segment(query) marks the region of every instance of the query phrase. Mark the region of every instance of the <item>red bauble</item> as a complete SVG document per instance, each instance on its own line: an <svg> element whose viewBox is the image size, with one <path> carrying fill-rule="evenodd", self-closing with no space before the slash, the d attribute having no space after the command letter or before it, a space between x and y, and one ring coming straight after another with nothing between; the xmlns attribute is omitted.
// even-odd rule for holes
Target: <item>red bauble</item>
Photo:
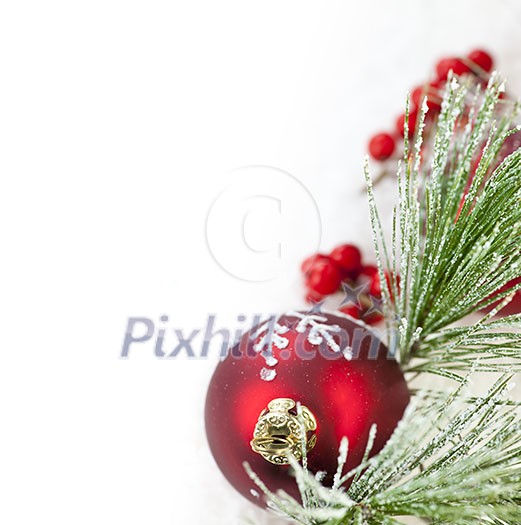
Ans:
<svg viewBox="0 0 521 525"><path fill-rule="evenodd" d="M259 491L245 471L242 463L246 461L271 490L281 489L298 498L298 489L287 464L273 464L252 449L252 439L260 416L274 399L292 400L309 409L316 419L316 444L308 451L308 466L312 472L327 471L326 482L330 482L336 470L339 443L345 435L349 441L348 470L358 465L362 459L372 423L377 424L377 435L372 453L378 452L388 440L402 416L410 398L408 388L398 364L375 335L363 324L339 313L306 313L292 312L254 328L246 334L217 367L209 386L205 411L207 437L214 457L224 475L235 488L247 498L262 506L265 502L255 494ZM267 445L279 446L284 437L277 434ZM275 327L272 337L267 336L271 327ZM309 434L309 444L315 439Z"/></svg>

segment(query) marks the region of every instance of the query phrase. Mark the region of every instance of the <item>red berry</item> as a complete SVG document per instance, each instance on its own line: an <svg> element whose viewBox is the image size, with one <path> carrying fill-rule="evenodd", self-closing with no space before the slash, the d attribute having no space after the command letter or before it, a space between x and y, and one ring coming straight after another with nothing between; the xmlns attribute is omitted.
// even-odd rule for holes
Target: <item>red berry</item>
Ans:
<svg viewBox="0 0 521 525"><path fill-rule="evenodd" d="M370 154L375 160L382 161L390 158L395 148L395 143L394 139L390 134L386 133L378 133L371 138L369 142L368 149Z"/></svg>
<svg viewBox="0 0 521 525"><path fill-rule="evenodd" d="M414 136L417 121L418 117L418 113L416 110L412 110L409 114L408 127L408 137L411 138ZM396 129L400 135L404 136L405 122L405 114L401 114L398 118L396 122Z"/></svg>
<svg viewBox="0 0 521 525"><path fill-rule="evenodd" d="M446 80L437 79L430 82L429 85L435 94L437 94L439 98L442 98L443 92L445 90L446 84Z"/></svg>
<svg viewBox="0 0 521 525"><path fill-rule="evenodd" d="M345 244L335 247L330 254L330 258L345 272L349 274L352 278L356 278L361 270L362 264L362 258L360 250L355 246L351 244Z"/></svg>
<svg viewBox="0 0 521 525"><path fill-rule="evenodd" d="M372 312L369 314L364 314L362 318L362 319L366 324L373 325L377 324L383 319L383 315L377 312Z"/></svg>
<svg viewBox="0 0 521 525"><path fill-rule="evenodd" d="M446 80L451 69L455 75L462 75L469 72L470 68L460 59L455 57L441 59L436 65L436 69L438 80Z"/></svg>
<svg viewBox="0 0 521 525"><path fill-rule="evenodd" d="M493 60L490 54L485 51L481 49L475 49L468 55L468 59L478 66L480 68L486 72L491 72L493 67Z"/></svg>
<svg viewBox="0 0 521 525"><path fill-rule="evenodd" d="M316 263L329 261L329 257L323 254L317 253L306 258L301 264L301 271L305 274L309 273L309 272Z"/></svg>
<svg viewBox="0 0 521 525"><path fill-rule="evenodd" d="M380 274L376 273L371 281L370 286L370 294L379 299L382 295L382 288L379 275ZM386 271L384 272L387 284L389 288L391 287L390 276L389 272ZM396 279L399 288L400 280L400 275Z"/></svg>
<svg viewBox="0 0 521 525"><path fill-rule="evenodd" d="M499 311L498 316L503 316L517 314L521 312L521 291L518 290L515 294L513 298L504 308ZM521 278L516 278L509 282L499 289L497 293L503 292L513 287L521 282ZM489 312L495 307L499 305L500 301L496 301L482 310Z"/></svg>
<svg viewBox="0 0 521 525"><path fill-rule="evenodd" d="M364 266L363 266L360 272L360 276L363 276L368 278L372 280L376 274L377 276L378 274L378 269L376 266L372 265L366 265Z"/></svg>
<svg viewBox="0 0 521 525"><path fill-rule="evenodd" d="M430 94L432 94L434 98L437 102L441 103L446 87L447 81L438 79L429 83L430 89Z"/></svg>
<svg viewBox="0 0 521 525"><path fill-rule="evenodd" d="M425 95L425 87L423 86L418 86L412 90L411 95L411 100L415 107L420 107L422 101Z"/></svg>
<svg viewBox="0 0 521 525"><path fill-rule="evenodd" d="M348 305L341 308L340 309L341 312L355 319L363 320L366 324L373 325L379 323L384 317L379 313L374 311L370 313L367 313L367 310L362 310L354 305Z"/></svg>
<svg viewBox="0 0 521 525"><path fill-rule="evenodd" d="M435 91L431 85L426 86L417 86L411 93L411 101L415 107L419 109L426 95L427 97L427 105L430 111L437 112L441 109L441 106L437 100L439 97L435 93Z"/></svg>
<svg viewBox="0 0 521 525"><path fill-rule="evenodd" d="M361 319L361 315L362 313L360 309L355 305L347 305L340 308L340 311L345 314L355 319Z"/></svg>
<svg viewBox="0 0 521 525"><path fill-rule="evenodd" d="M381 297L382 293L382 289L379 275L377 272L373 277L370 283L370 294L376 297ZM386 277L387 279L387 274Z"/></svg>
<svg viewBox="0 0 521 525"><path fill-rule="evenodd" d="M309 273L307 284L309 289L321 295L328 295L334 293L339 288L342 278L342 272L331 260L326 262L315 263Z"/></svg>
<svg viewBox="0 0 521 525"><path fill-rule="evenodd" d="M312 290L308 290L305 296L306 303L307 302L311 304L317 303L323 300L324 296L315 292Z"/></svg>

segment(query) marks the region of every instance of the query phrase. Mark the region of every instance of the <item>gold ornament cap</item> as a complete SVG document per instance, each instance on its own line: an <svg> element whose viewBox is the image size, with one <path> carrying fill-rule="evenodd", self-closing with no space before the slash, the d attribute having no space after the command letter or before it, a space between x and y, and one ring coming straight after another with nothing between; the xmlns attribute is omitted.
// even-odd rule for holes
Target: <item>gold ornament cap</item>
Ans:
<svg viewBox="0 0 521 525"><path fill-rule="evenodd" d="M253 438L250 443L253 450L264 457L268 462L279 465L289 464L288 455L292 455L299 461L303 455L303 445L309 451L315 446L317 423L313 414L307 407L300 405L297 411L297 404L294 400L287 398L279 398L271 400L267 408L261 412L254 430Z"/></svg>

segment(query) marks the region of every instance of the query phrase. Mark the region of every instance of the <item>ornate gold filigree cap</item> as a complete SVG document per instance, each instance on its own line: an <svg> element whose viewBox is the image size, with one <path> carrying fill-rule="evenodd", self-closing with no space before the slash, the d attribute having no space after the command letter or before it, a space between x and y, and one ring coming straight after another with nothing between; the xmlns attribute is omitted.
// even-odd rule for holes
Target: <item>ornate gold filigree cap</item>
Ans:
<svg viewBox="0 0 521 525"><path fill-rule="evenodd" d="M251 446L253 450L261 455L268 461L274 464L281 465L289 464L288 456L290 452L298 461L302 458L302 449L304 443L308 452L315 446L316 440L315 431L317 427L316 419L310 410L306 407L301 405L297 414L296 402L288 398L278 398L271 401L266 409L262 411L255 427Z"/></svg>

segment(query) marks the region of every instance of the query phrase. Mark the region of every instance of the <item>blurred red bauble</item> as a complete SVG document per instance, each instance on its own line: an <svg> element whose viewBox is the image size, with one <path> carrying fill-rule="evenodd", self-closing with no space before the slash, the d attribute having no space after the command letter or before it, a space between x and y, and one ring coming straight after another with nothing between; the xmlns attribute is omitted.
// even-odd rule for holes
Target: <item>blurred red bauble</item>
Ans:
<svg viewBox="0 0 521 525"><path fill-rule="evenodd" d="M205 411L207 437L214 457L225 477L244 496L263 507L264 501L258 494L259 490L249 478L243 466L245 460L272 491L281 489L298 498L298 490L284 455L301 443L289 430L296 416L296 405L309 412L308 422L316 421L316 426L310 424L305 433L308 446L308 464L310 471L327 471L326 481L330 483L336 470L339 444L344 435L349 441L348 470L357 466L362 459L372 423L377 424L377 434L372 453L377 453L384 446L399 422L410 399L407 385L398 364L379 340L365 325L341 314L292 312L261 324L248 332L217 367L209 385Z"/></svg>

